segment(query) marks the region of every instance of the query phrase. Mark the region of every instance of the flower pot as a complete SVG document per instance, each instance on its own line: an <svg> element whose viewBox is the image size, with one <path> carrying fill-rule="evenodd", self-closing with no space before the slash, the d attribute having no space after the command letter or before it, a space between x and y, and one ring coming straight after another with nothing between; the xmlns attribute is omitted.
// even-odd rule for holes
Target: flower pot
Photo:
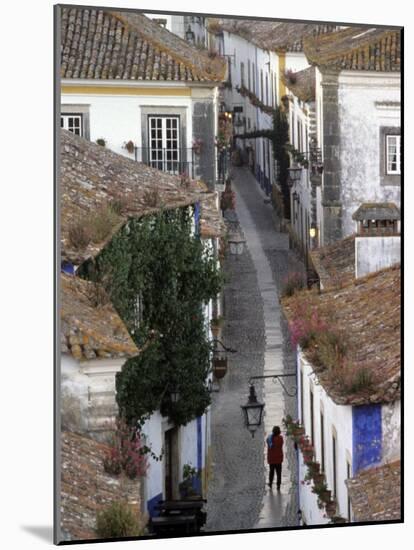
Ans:
<svg viewBox="0 0 414 550"><path fill-rule="evenodd" d="M325 476L323 473L319 472L313 475L314 485L317 486L321 485L324 481L325 480Z"/></svg>
<svg viewBox="0 0 414 550"><path fill-rule="evenodd" d="M325 509L326 513L329 517L333 517L336 513L336 504L335 502L331 500L326 504Z"/></svg>
<svg viewBox="0 0 414 550"><path fill-rule="evenodd" d="M213 373L216 379L220 379L224 377L227 372L227 358L223 359L214 359L213 362Z"/></svg>
<svg viewBox="0 0 414 550"><path fill-rule="evenodd" d="M219 334L220 329L219 325L209 325L211 326L211 330L213 337L217 338Z"/></svg>

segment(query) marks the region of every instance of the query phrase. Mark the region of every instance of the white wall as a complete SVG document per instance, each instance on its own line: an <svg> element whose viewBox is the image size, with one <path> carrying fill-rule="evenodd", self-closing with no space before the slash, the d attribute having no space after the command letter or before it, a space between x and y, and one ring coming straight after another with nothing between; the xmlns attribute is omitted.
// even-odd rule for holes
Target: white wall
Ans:
<svg viewBox="0 0 414 550"><path fill-rule="evenodd" d="M191 97L159 96L116 95L86 94L72 94L62 93L61 104L82 105L90 105L90 140L94 142L99 138L106 139L106 146L115 152L133 159L135 155L127 152L122 146L131 139L137 147L142 147L141 122L141 106L170 107L172 113L176 107L186 108L186 135L185 139L187 148L192 148L192 102ZM155 109L153 114L157 114Z"/></svg>
<svg viewBox="0 0 414 550"><path fill-rule="evenodd" d="M391 266L400 262L401 242L399 236L371 236L367 237L357 236L355 239L355 274L356 278L361 277L368 274Z"/></svg>
<svg viewBox="0 0 414 550"><path fill-rule="evenodd" d="M68 418L74 429L86 430L93 433L97 436L97 432L103 431L113 425L117 412L117 406L115 398L115 376L121 369L125 359L95 359L80 363L68 354L63 354L61 360L61 388L62 412L64 419Z"/></svg>
<svg viewBox="0 0 414 550"><path fill-rule="evenodd" d="M338 95L340 132L341 192L341 199L343 207L343 236L351 235L354 230L354 223L351 216L363 202L393 202L399 207L400 201L400 185L381 185L380 180L380 126L400 127L400 87L401 83L399 73L384 73L345 71L340 73ZM376 101L383 104L376 106ZM388 107L383 103L389 103Z"/></svg>
<svg viewBox="0 0 414 550"><path fill-rule="evenodd" d="M286 66L286 70L291 70L297 72L305 69L310 66L308 60L303 52L287 52L285 59Z"/></svg>
<svg viewBox="0 0 414 550"><path fill-rule="evenodd" d="M162 453L164 432L166 428L165 425L163 430L163 418L159 411L155 411L144 425L142 431L145 437L146 444L150 446L154 454L159 456ZM145 480L145 502L160 494L164 494L164 461L157 461L154 459L149 457L148 462L149 466Z"/></svg>
<svg viewBox="0 0 414 550"><path fill-rule="evenodd" d="M263 112L259 108L252 105L248 97L244 97L235 90L236 86L241 86L241 62L244 63L244 86L252 92L267 105L275 107L280 99L277 96L279 88L279 57L273 52L265 51L239 36L224 31L224 52L231 55L231 80L233 88L225 91L225 101L228 108L232 109L236 106L243 106L242 117L246 117L246 132L262 129L271 129L273 125L272 116ZM268 139L258 138L260 139L244 140L238 144L242 147L249 145L254 147L256 162L272 183L274 179L273 168L273 150L271 146L267 155ZM244 127L235 128L236 133L244 133ZM263 71L263 97L261 83L261 71ZM266 98L266 75L268 79L268 93ZM249 86L249 59L250 61L250 89ZM263 159L263 149L265 153L265 163Z"/></svg>
<svg viewBox="0 0 414 550"><path fill-rule="evenodd" d="M382 436L383 443L382 446L382 462L391 462L401 458L400 448L401 446L401 402L399 400L393 403L382 405L382 427L383 425Z"/></svg>
<svg viewBox="0 0 414 550"><path fill-rule="evenodd" d="M337 499L340 515L347 518L347 511L348 495L345 480L347 476L347 458L350 463L352 475L352 407L336 405L327 394L322 386L318 384L317 379L310 365L299 351L298 362L298 380L301 380L300 371L302 367L303 377L303 395L304 423L306 434L310 436L311 432L310 407L310 388L312 384L314 397L314 445L317 461L321 463L321 436L320 413L322 409L324 413L325 437L325 472L328 486L332 491L333 485L333 470L332 437L335 430L337 435ZM309 524L313 522L319 523L322 518L321 513L317 506L316 496L310 492L310 487L300 484L300 506L304 515L305 521ZM301 467L299 479L303 480L306 473L306 468ZM298 404L300 411L300 396ZM297 395L300 395L300 387Z"/></svg>

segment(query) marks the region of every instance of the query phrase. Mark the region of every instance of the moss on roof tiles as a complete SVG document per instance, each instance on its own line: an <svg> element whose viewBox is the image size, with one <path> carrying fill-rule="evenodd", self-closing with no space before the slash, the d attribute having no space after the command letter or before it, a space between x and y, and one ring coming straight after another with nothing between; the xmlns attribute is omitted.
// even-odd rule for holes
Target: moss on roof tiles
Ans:
<svg viewBox="0 0 414 550"><path fill-rule="evenodd" d="M399 72L401 68L401 31L393 29L357 27L351 27L334 33L322 35L315 37L306 37L304 41L304 51L310 63L334 70L359 70L393 72Z"/></svg>
<svg viewBox="0 0 414 550"><path fill-rule="evenodd" d="M390 268L356 279L345 287L329 289L318 294L313 291L299 291L292 297L283 299L282 304L288 320L294 320L295 305L306 303L328 326L347 336L346 363L345 368L363 368L371 372L375 384L363 391L344 394L336 379L329 375L329 371L321 371L318 375L318 380L336 404L355 404L392 402L400 398L401 368L401 311L400 266L396 265Z"/></svg>
<svg viewBox="0 0 414 550"><path fill-rule="evenodd" d="M128 332L124 324L110 302L104 291L100 286L73 276L61 274L61 304L60 308L61 326L61 340L62 352L70 353L74 358L80 361L97 358L113 357L126 359L137 355L139 351Z"/></svg>
<svg viewBox="0 0 414 550"><path fill-rule="evenodd" d="M312 24L280 22L276 21L250 19L245 20L226 18L209 18L208 23L213 29L226 31L237 35L255 44L259 47L266 50L292 52L299 52L303 51L303 39L307 36L311 36L333 32L337 26L332 24Z"/></svg>
<svg viewBox="0 0 414 550"><path fill-rule="evenodd" d="M146 215L162 210L188 206L206 199L205 186L199 182L190 182L188 186L183 184L180 177L163 172L134 161L75 135L65 130L61 130L60 184L61 192L60 200L61 212L61 258L75 264L81 264L87 259L97 255L128 218ZM107 209L113 203L121 200L124 207L119 217L113 217L112 225L105 238L100 240L90 239L76 246L71 238L71 231L78 226L85 226L88 218L92 223L96 214ZM202 209L202 221L204 210L207 214L212 205ZM156 202L150 202L152 197Z"/></svg>
<svg viewBox="0 0 414 550"><path fill-rule="evenodd" d="M156 23L142 14L75 7L61 7L61 77L66 78L106 80L110 79L164 81L215 82L224 81L227 66L222 58L210 59L206 52L199 50L185 41L161 27Z"/></svg>
<svg viewBox="0 0 414 550"><path fill-rule="evenodd" d="M394 462L365 470L361 472L355 477L345 481L347 486L352 506L354 521L358 522L367 521L381 521L401 519L401 464L399 459Z"/></svg>

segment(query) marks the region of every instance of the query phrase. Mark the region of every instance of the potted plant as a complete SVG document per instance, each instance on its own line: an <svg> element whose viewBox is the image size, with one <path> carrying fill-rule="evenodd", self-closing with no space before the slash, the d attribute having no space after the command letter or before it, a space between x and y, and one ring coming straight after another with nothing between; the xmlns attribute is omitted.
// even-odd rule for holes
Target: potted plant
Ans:
<svg viewBox="0 0 414 550"><path fill-rule="evenodd" d="M135 150L135 145L133 141L131 140L127 141L129 142L124 143L124 148L129 152L127 153L133 154Z"/></svg>
<svg viewBox="0 0 414 550"><path fill-rule="evenodd" d="M227 372L227 358L223 357L215 357L217 358L213 358L213 373L216 379L220 379L224 377Z"/></svg>
<svg viewBox="0 0 414 550"><path fill-rule="evenodd" d="M199 497L198 493L194 487L194 481L199 478L199 474L198 470L189 463L183 465L183 475L182 473L183 480L179 485L179 489L181 498Z"/></svg>
<svg viewBox="0 0 414 550"><path fill-rule="evenodd" d="M98 138L96 141L97 144L104 147L106 146L106 140L102 138Z"/></svg>
<svg viewBox="0 0 414 550"><path fill-rule="evenodd" d="M212 318L210 321L210 326L213 337L217 338L219 334L219 332L224 320L223 317L215 317L217 318Z"/></svg>

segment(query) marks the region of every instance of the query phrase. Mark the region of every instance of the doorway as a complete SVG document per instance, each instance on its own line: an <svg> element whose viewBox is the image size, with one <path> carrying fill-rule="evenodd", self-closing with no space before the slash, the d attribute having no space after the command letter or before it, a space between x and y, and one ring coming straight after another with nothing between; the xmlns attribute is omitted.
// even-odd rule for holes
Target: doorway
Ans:
<svg viewBox="0 0 414 550"><path fill-rule="evenodd" d="M170 500L179 499L179 464L178 441L178 429L177 427L165 431L165 439L164 443L165 455L165 499Z"/></svg>

